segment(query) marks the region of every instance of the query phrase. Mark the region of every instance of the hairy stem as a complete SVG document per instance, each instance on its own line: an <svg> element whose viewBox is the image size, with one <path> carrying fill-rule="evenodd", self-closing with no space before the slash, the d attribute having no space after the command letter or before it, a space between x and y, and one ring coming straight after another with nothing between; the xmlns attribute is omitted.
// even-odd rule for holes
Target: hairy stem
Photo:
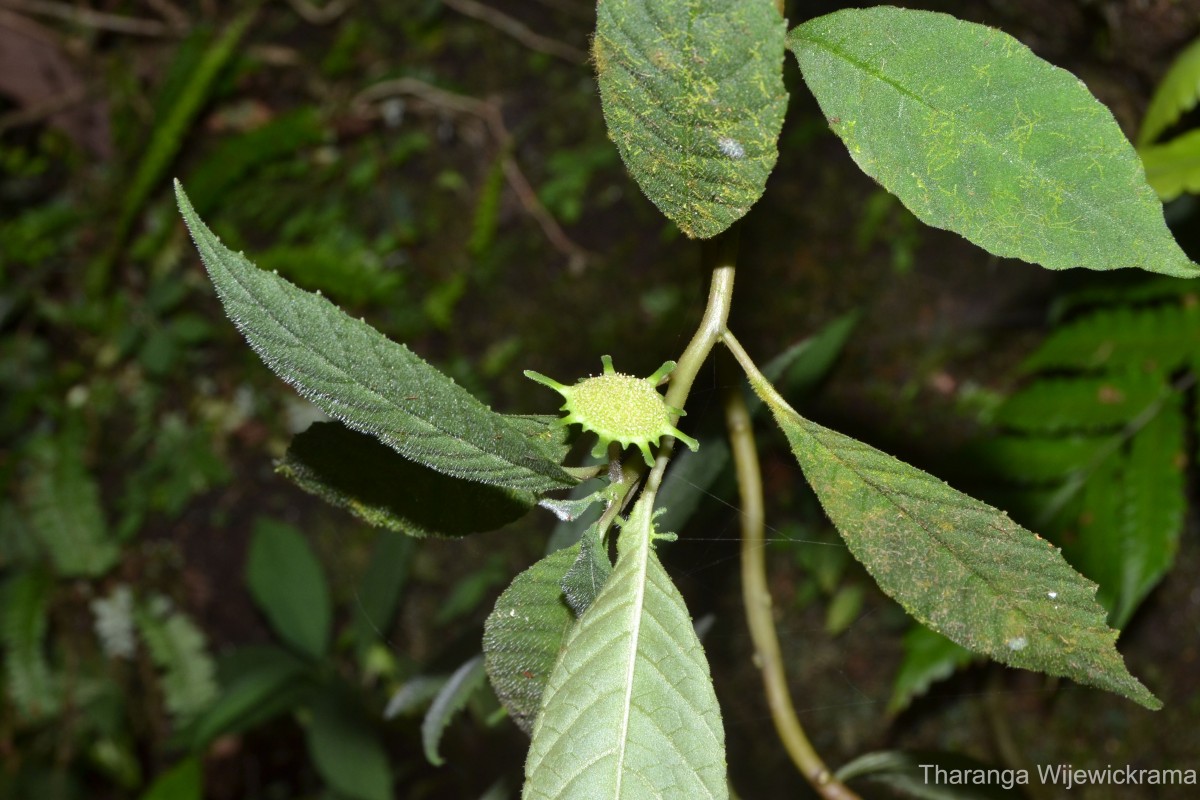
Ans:
<svg viewBox="0 0 1200 800"><path fill-rule="evenodd" d="M726 421L740 494L742 535L741 560L743 599L757 663L761 670L770 712L778 734L793 762L818 793L827 800L857 800L857 795L834 777L812 746L796 714L787 684L783 661L772 615L772 602L767 583L764 534L764 506L761 474L750 414L740 387L732 386L725 396ZM752 382L765 380L730 333L727 342L738 357Z"/></svg>

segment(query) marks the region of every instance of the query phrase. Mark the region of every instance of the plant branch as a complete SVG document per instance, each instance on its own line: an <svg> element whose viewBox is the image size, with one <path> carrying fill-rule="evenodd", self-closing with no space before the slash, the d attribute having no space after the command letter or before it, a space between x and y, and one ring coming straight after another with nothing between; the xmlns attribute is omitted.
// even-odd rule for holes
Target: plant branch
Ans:
<svg viewBox="0 0 1200 800"><path fill-rule="evenodd" d="M683 409L695 379L700 369L725 330L731 305L735 272L737 243L735 231L719 237L712 245L716 255L707 305L696 332L680 357L671 375L665 401L668 406ZM647 482L647 491L657 493L674 447L674 437L664 437L652 472ZM678 418L673 416L671 424L677 424Z"/></svg>
<svg viewBox="0 0 1200 800"><path fill-rule="evenodd" d="M476 0L442 0L443 3L463 15L477 19L493 27L531 49L577 64L587 63L587 53L576 47L536 33L516 19Z"/></svg>
<svg viewBox="0 0 1200 800"><path fill-rule="evenodd" d="M740 387L735 385L727 391L725 400L726 420L741 500L741 523L742 527L741 564L744 604L755 652L755 661L761 670L769 708L778 734L792 760L816 791L827 800L857 800L857 795L834 777L812 746L796 714L787 684L783 661L772 615L772 602L767 583L765 559L763 485L750 414Z"/></svg>

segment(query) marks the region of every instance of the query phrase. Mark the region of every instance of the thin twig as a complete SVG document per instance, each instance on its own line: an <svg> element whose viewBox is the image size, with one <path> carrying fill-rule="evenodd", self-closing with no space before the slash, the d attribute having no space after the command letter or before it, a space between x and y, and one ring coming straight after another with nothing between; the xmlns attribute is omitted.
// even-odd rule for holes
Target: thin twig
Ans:
<svg viewBox="0 0 1200 800"><path fill-rule="evenodd" d="M0 7L7 8L29 14L48 16L64 20L83 27L139 36L156 37L169 36L179 31L161 21L99 12L89 8L74 6L50 0L0 0Z"/></svg>
<svg viewBox="0 0 1200 800"><path fill-rule="evenodd" d="M288 0L289 4L296 13L307 22L314 25L326 25L335 21L339 18L349 9L351 4L346 0L334 0L323 6L319 6L307 0Z"/></svg>
<svg viewBox="0 0 1200 800"><path fill-rule="evenodd" d="M88 92L81 87L51 97L43 101L0 116L0 135L12 129L38 122L82 103L88 99Z"/></svg>
<svg viewBox="0 0 1200 800"><path fill-rule="evenodd" d="M730 386L725 398L726 420L741 499L741 520L742 532L741 555L743 600L755 652L755 662L760 666L770 712L778 734L794 763L817 792L827 800L858 800L858 796L832 774L812 746L796 714L788 687L780 648L772 614L772 602L768 587L765 561L763 484L750 414L740 387L735 384Z"/></svg>
<svg viewBox="0 0 1200 800"><path fill-rule="evenodd" d="M538 224L548 241L568 259L568 272L579 275L593 255L571 239L544 206L513 155L513 138L504 122L498 101L486 101L444 90L420 80L411 78L398 78L377 83L359 92L352 101L351 105L361 110L385 99L399 95L413 97L438 110L476 117L484 122L496 141L502 155L502 166L506 179L526 211Z"/></svg>
<svg viewBox="0 0 1200 800"><path fill-rule="evenodd" d="M587 53L576 47L542 35L531 30L522 22L502 12L474 0L441 0L444 4L464 15L477 19L490 25L533 50L557 57L575 64L585 64L588 59Z"/></svg>

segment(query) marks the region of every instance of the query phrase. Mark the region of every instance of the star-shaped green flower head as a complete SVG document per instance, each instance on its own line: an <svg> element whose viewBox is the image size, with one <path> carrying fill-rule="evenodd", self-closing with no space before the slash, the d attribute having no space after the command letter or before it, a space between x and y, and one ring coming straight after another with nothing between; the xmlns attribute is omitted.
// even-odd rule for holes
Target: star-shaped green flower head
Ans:
<svg viewBox="0 0 1200 800"><path fill-rule="evenodd" d="M578 423L584 430L596 433L598 440L592 454L597 457L602 456L610 443L619 442L624 448L634 444L640 449L648 466L654 463L649 447L651 443L658 444L662 436L672 436L687 444L692 451L698 450L698 442L680 431L672 424L672 416L685 414L682 410L669 407L656 387L677 365L672 361L665 362L653 375L644 379L615 372L610 356L602 356L605 374L581 380L572 386L565 386L539 373L527 370L524 375L557 391L567 400L560 409L569 413L558 421L563 425Z"/></svg>

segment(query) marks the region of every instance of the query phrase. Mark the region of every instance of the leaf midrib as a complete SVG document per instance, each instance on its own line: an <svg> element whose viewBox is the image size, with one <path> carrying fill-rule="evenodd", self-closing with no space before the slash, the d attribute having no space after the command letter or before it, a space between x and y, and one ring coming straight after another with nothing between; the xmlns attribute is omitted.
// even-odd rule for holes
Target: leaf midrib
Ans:
<svg viewBox="0 0 1200 800"><path fill-rule="evenodd" d="M950 116L957 122L965 120L974 121L969 117L965 117L956 112L945 111L916 94L887 75L873 70L865 63L856 59L829 42L806 33L803 25L796 29L796 38L814 44L859 69L865 74L891 87L901 94L914 100L931 111ZM1034 163L1019 157L1013 157L993 144L990 136L985 136L974 124L962 126L978 136L978 141L982 142L1000 158L1016 169L1027 167L1029 172L1044 180L1053 180L1053 176L1048 176ZM1097 206L1081 198L1071 185L1064 185L1063 190L1078 206L1100 214L1114 224L1119 224L1120 220L1105 206Z"/></svg>

